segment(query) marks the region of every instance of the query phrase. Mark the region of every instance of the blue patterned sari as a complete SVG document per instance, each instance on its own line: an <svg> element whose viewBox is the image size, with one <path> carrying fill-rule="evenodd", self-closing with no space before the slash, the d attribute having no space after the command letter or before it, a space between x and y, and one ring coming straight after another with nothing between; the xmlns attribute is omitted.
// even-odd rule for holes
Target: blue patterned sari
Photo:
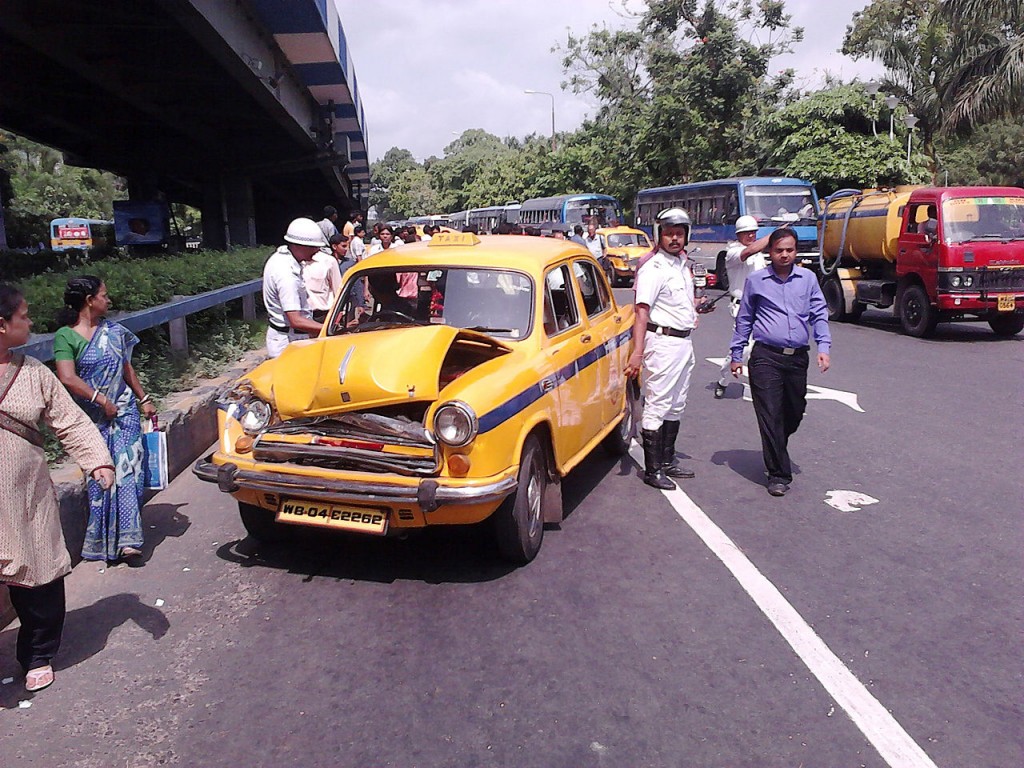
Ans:
<svg viewBox="0 0 1024 768"><path fill-rule="evenodd" d="M115 561L125 547L141 548L143 543L140 508L144 487L142 464L141 424L135 396L124 380L125 365L131 361L132 351L139 340L132 332L117 324L103 320L75 362L77 376L117 404L118 414L111 420L105 417L102 407L81 398L75 399L95 423L106 441L115 465L116 482L109 491L104 491L94 479L88 481L89 517L82 554L84 559Z"/></svg>

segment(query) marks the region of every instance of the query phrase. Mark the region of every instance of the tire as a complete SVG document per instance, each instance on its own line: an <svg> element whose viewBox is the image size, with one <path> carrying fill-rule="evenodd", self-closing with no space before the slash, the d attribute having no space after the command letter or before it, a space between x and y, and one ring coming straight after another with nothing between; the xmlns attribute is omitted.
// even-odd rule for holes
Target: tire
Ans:
<svg viewBox="0 0 1024 768"><path fill-rule="evenodd" d="M516 492L506 499L492 516L497 547L502 558L515 564L524 565L532 561L539 551L542 543L544 531L544 515L543 504L547 483L547 458L543 447L536 435L530 435L523 446Z"/></svg>
<svg viewBox="0 0 1024 768"><path fill-rule="evenodd" d="M602 448L610 455L614 457L619 457L627 453L631 442L635 434L640 394L639 385L636 379L628 379L626 384L625 403L625 414L615 429L602 440Z"/></svg>
<svg viewBox="0 0 1024 768"><path fill-rule="evenodd" d="M238 502L239 512L242 522L249 536L262 543L276 543L283 542L289 539L292 532L282 524L276 522L274 513L268 510L254 505Z"/></svg>
<svg viewBox="0 0 1024 768"><path fill-rule="evenodd" d="M845 298L841 284L838 278L834 278L830 277L825 279L822 285L822 292L825 299L828 312L828 319L831 321L846 321L852 317L851 313L847 313L845 309Z"/></svg>
<svg viewBox="0 0 1024 768"><path fill-rule="evenodd" d="M613 288L617 287L618 285L615 273L613 268L610 267L606 269L606 274L608 282L610 287Z"/></svg>
<svg viewBox="0 0 1024 768"><path fill-rule="evenodd" d="M1015 315L1006 315L989 318L988 322L992 330L997 336L1004 337L1014 336L1024 330L1024 315Z"/></svg>
<svg viewBox="0 0 1024 768"><path fill-rule="evenodd" d="M729 281L724 253L720 253L717 258L715 271L716 279L716 287L727 293L729 289Z"/></svg>
<svg viewBox="0 0 1024 768"><path fill-rule="evenodd" d="M867 307L867 305L861 302L855 301L854 300L852 310L849 314L849 322L858 322Z"/></svg>
<svg viewBox="0 0 1024 768"><path fill-rule="evenodd" d="M905 287L900 300L900 321L903 331L908 335L919 338L926 338L933 334L938 322L938 313L931 304L927 294L923 287L917 284L913 284Z"/></svg>

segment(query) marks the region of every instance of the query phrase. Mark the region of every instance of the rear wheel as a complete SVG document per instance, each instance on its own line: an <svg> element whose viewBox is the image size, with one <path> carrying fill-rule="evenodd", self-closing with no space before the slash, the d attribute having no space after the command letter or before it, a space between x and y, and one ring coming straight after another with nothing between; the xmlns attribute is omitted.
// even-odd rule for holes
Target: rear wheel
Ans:
<svg viewBox="0 0 1024 768"><path fill-rule="evenodd" d="M275 513L255 505L238 502L239 512L243 525L250 536L258 541L265 543L274 543L286 541L292 532L284 525L275 521Z"/></svg>
<svg viewBox="0 0 1024 768"><path fill-rule="evenodd" d="M540 549L544 532L543 502L547 485L547 458L540 441L535 435L530 435L524 444L518 476L518 485L515 493L506 499L492 516L497 545L502 558L517 564L526 564L533 560Z"/></svg>
<svg viewBox="0 0 1024 768"><path fill-rule="evenodd" d="M715 274L716 276L716 287L727 292L729 289L729 280L727 271L725 253L720 253L717 258Z"/></svg>
<svg viewBox="0 0 1024 768"><path fill-rule="evenodd" d="M609 455L618 457L628 452L630 444L634 436L636 427L636 420L639 410L640 391L637 379L627 379L625 398L625 414L615 429L603 439L602 446Z"/></svg>
<svg viewBox="0 0 1024 768"><path fill-rule="evenodd" d="M906 287L900 300L900 320L903 331L909 335L920 338L932 335L938 322L938 315L936 310L932 307L927 294L922 286L914 284Z"/></svg>
<svg viewBox="0 0 1024 768"><path fill-rule="evenodd" d="M822 292L825 298L829 321L845 321L858 318L863 310L863 305L859 305L860 310L856 301L854 305L854 312L847 313L845 307L845 298L840 279L833 277L825 279L822 285Z"/></svg>
<svg viewBox="0 0 1024 768"><path fill-rule="evenodd" d="M1003 337L1007 337L1015 335L1024 330L1024 315L1004 315L990 318L988 322L993 332L997 335Z"/></svg>

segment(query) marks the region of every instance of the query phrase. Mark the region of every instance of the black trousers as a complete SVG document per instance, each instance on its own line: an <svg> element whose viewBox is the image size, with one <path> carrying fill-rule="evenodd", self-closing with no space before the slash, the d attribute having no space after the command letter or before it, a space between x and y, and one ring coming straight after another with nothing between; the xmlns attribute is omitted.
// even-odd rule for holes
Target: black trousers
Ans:
<svg viewBox="0 0 1024 768"><path fill-rule="evenodd" d="M786 355L769 350L759 344L755 344L749 358L748 369L753 405L761 436L763 456L769 483L778 482L789 484L792 480L792 470L788 449L788 439L799 427L806 408L806 392L809 351Z"/></svg>
<svg viewBox="0 0 1024 768"><path fill-rule="evenodd" d="M12 605L21 622L16 645L16 658L25 672L48 665L59 649L66 611L64 577L39 587L28 587L8 585Z"/></svg>

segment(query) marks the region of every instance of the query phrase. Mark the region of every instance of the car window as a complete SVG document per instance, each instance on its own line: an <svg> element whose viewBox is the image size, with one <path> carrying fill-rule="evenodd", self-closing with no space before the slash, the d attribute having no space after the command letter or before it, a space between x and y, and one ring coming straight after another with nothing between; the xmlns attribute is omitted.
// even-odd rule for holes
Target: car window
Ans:
<svg viewBox="0 0 1024 768"><path fill-rule="evenodd" d="M328 326L328 335L368 331L399 325L441 324L480 331L499 338L515 340L528 337L531 328L533 312L533 281L525 274L508 270L477 268L451 268L440 266L419 269L411 272L395 268L369 270L348 280Z"/></svg>
<svg viewBox="0 0 1024 768"><path fill-rule="evenodd" d="M589 261L583 260L574 261L573 268L583 299L584 308L588 317L594 317L611 307L606 285L597 272L596 265Z"/></svg>
<svg viewBox="0 0 1024 768"><path fill-rule="evenodd" d="M575 295L571 288L572 284L568 265L563 265L550 270L545 277L545 312L544 323L546 335L553 336L579 323L579 314L576 304Z"/></svg>

